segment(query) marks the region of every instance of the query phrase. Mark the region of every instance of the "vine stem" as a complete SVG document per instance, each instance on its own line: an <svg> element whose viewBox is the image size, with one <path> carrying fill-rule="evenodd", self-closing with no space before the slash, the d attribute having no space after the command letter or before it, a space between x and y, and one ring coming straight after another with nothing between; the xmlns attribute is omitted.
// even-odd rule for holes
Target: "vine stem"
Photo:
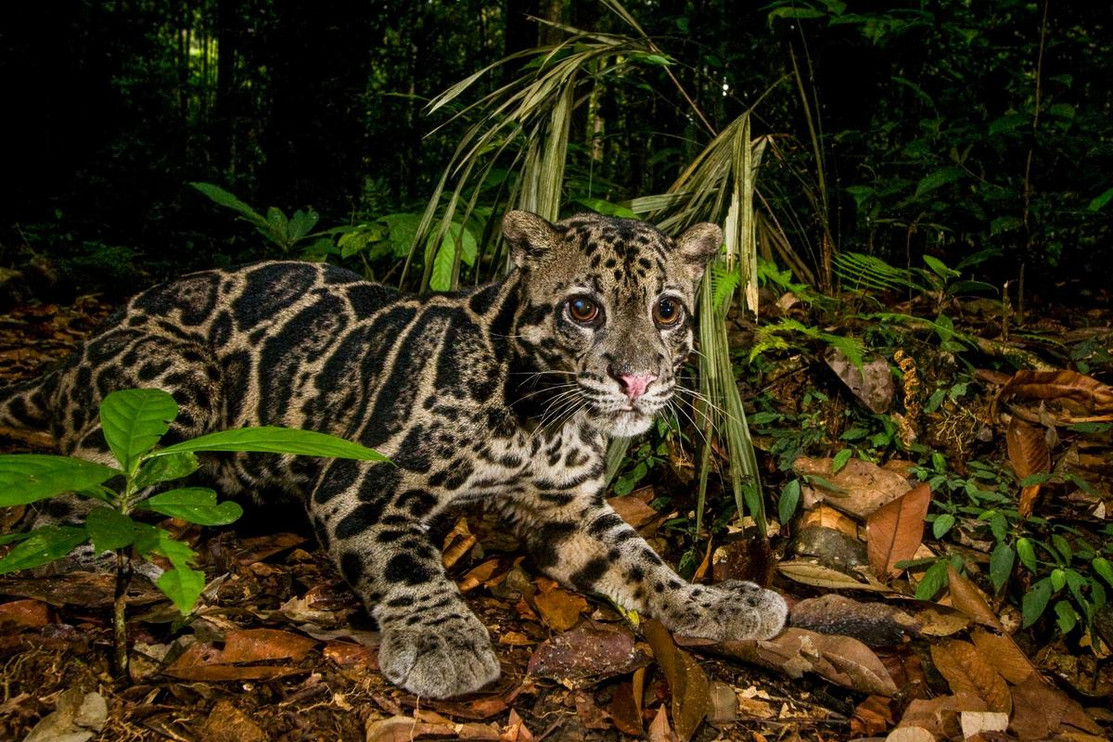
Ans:
<svg viewBox="0 0 1113 742"><path fill-rule="evenodd" d="M116 549L116 572L115 591L113 609L113 624L115 665L120 679L126 681L129 675L129 661L126 610L126 597L133 572L130 555L126 549Z"/></svg>

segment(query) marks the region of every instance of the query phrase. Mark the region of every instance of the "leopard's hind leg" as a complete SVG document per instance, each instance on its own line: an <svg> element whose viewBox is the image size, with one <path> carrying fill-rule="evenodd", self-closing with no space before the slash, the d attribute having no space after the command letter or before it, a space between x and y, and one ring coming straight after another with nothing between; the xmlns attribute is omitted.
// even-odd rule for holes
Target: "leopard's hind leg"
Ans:
<svg viewBox="0 0 1113 742"><path fill-rule="evenodd" d="M50 425L61 453L108 465L117 465L104 436L99 417L99 405L110 392L132 388L156 388L171 393L179 407L178 415L161 441L164 445L210 432L220 427L221 408L221 368L204 345L194 340L151 334L127 328L116 328L89 341L81 354L52 378L47 391ZM33 525L63 522L80 522L96 502L76 495L65 495L40 503Z"/></svg>

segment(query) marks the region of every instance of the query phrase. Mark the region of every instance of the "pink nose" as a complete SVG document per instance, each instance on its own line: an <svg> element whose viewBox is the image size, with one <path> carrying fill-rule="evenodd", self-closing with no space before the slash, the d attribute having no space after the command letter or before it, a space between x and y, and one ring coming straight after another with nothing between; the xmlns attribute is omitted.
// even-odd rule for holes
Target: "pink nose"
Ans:
<svg viewBox="0 0 1113 742"><path fill-rule="evenodd" d="M620 383L629 399L632 401L643 395L650 384L658 378L655 374L623 374L619 378Z"/></svg>

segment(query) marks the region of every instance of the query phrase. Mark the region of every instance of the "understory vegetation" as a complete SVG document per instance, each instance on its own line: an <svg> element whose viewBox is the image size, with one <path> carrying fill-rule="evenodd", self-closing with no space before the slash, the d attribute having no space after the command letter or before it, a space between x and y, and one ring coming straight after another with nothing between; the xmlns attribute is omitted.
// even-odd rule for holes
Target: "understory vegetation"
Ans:
<svg viewBox="0 0 1113 742"><path fill-rule="evenodd" d="M803 591L870 590L928 603L973 585L1030 656L1040 647L1065 647L1098 669L1113 648L1113 468L1113 333L1105 269L1113 258L1113 22L1101 3L1036 1L851 3L838 0L775 0L767 4L682 0L379 3L147 2L13 7L13 34L0 41L0 70L15 84L14 149L0 205L0 299L8 309L32 301L63 304L94 292L111 304L143 285L194 269L276 257L335 262L372 279L419 292L451 291L494 279L509 267L498 221L507 209L524 208L553 220L584 210L651 221L672 233L701 220L723 224L727 244L702 285L699 336L684 403L647 436L611 450L612 496L660 514L652 526L687 578L708 579L739 534L762 537L744 562ZM1113 681L1094 668L1092 696L1113 695Z"/></svg>

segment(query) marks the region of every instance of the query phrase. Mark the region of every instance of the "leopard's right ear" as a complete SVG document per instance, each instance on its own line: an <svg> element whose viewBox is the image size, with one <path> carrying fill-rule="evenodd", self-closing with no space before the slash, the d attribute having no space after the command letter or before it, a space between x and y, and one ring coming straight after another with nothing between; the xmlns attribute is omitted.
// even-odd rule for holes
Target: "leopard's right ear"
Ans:
<svg viewBox="0 0 1113 742"><path fill-rule="evenodd" d="M521 267L551 252L558 238L558 234L553 225L543 218L533 213L519 210L514 210L505 214L502 221L503 234L510 246L512 258L516 266Z"/></svg>

